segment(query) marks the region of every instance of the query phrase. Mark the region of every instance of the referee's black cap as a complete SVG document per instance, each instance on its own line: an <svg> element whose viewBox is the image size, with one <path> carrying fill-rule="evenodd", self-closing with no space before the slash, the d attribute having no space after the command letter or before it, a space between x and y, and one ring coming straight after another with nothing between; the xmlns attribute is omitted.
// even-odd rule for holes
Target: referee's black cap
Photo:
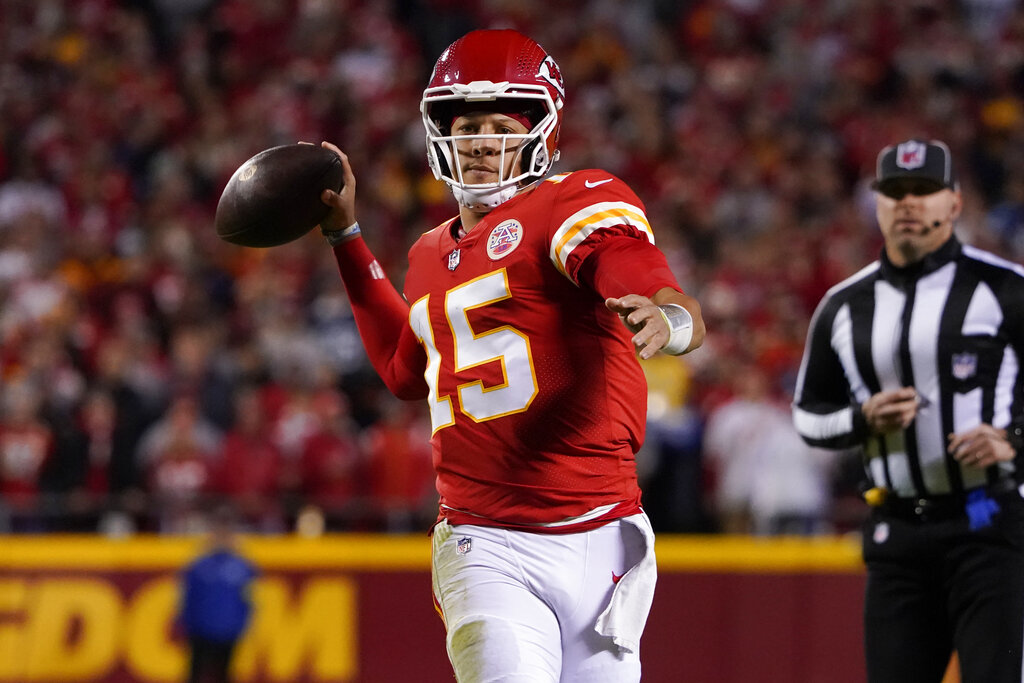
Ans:
<svg viewBox="0 0 1024 683"><path fill-rule="evenodd" d="M937 140L926 141L915 139L911 139L884 148L878 155L876 167L876 177L871 187L881 191L888 182L900 179L912 179L933 182L938 190L943 188L956 189L957 185L952 163L952 156L947 144Z"/></svg>

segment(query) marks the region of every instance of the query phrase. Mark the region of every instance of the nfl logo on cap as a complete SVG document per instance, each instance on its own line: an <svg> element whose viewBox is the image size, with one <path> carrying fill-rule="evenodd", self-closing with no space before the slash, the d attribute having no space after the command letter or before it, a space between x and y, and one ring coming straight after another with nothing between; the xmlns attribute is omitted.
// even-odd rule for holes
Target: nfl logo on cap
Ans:
<svg viewBox="0 0 1024 683"><path fill-rule="evenodd" d="M917 139L910 139L884 148L878 155L875 180L872 184L873 189L884 191L885 187L894 181L902 179L910 179L927 182L934 187L936 191L943 188L956 189L956 182L952 167L951 152L946 144L937 140L926 141Z"/></svg>
<svg viewBox="0 0 1024 683"><path fill-rule="evenodd" d="M898 145L896 153L896 164L901 168L909 170L922 167L925 163L926 158L927 146L921 142L915 140L911 140Z"/></svg>

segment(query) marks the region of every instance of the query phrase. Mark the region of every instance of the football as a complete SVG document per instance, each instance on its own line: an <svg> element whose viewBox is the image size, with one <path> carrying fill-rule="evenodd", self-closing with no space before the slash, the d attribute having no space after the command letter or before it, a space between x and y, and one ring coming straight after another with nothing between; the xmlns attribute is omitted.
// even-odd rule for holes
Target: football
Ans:
<svg viewBox="0 0 1024 683"><path fill-rule="evenodd" d="M271 148L260 152L242 164L230 178L220 196L215 215L215 228L220 238L233 244L250 247L266 248L288 243L306 234L326 217L330 209L319 199L324 189L341 190L343 183L343 168L339 157L333 152L317 145L291 144Z"/></svg>

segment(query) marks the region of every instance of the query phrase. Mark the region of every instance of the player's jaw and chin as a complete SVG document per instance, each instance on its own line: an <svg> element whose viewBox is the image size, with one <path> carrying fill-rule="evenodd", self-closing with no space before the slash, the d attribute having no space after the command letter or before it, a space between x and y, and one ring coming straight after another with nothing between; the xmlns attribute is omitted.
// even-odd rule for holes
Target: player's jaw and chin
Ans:
<svg viewBox="0 0 1024 683"><path fill-rule="evenodd" d="M468 185L485 185L490 186L512 177L514 168L520 164L520 157L518 153L520 145L505 145L504 153L500 152L500 147L493 152L489 152L482 155L471 150L458 149L462 182Z"/></svg>
<svg viewBox="0 0 1024 683"><path fill-rule="evenodd" d="M462 178L467 184L474 185L493 183L500 181L498 169L485 164L473 163L468 163L463 166L462 173Z"/></svg>

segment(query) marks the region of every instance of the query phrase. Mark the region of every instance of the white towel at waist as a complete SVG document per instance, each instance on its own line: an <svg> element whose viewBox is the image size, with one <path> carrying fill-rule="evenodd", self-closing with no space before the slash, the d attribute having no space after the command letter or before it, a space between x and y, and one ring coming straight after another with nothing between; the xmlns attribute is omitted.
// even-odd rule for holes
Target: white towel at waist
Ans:
<svg viewBox="0 0 1024 683"><path fill-rule="evenodd" d="M654 548L654 534L648 518L644 512L619 520L624 524L635 528L644 538L645 551L639 562L628 570L617 583L608 606L598 618L596 625L597 632L603 636L610 637L617 646L629 652L638 652L640 640L652 604L657 576L657 569Z"/></svg>

